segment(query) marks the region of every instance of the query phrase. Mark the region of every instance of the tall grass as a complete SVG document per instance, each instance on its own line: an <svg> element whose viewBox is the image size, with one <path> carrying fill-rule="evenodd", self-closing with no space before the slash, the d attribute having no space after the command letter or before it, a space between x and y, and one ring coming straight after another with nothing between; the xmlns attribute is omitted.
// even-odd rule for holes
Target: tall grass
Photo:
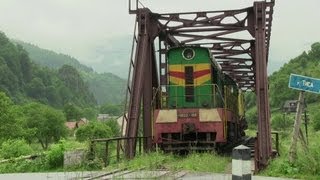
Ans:
<svg viewBox="0 0 320 180"><path fill-rule="evenodd" d="M192 153L186 157L178 157L176 158L177 160L169 164L170 169L175 170L185 170L203 172L212 172L221 173L226 171L227 169L226 168L231 161L231 157L225 157L218 155L214 153Z"/></svg>
<svg viewBox="0 0 320 180"><path fill-rule="evenodd" d="M203 172L225 172L226 168L231 161L231 157L223 157L214 153L192 153L186 156L179 156L171 154L165 154L160 151L156 151L158 152L153 152L135 157L133 160L123 162L119 164L112 164L108 169L122 168L126 168L134 170L139 169L153 170L158 169L164 169L174 171L183 170Z"/></svg>
<svg viewBox="0 0 320 180"><path fill-rule="evenodd" d="M311 132L309 138L308 152L303 151L302 146L298 143L297 159L292 163L288 162L289 152L289 148L291 141L291 136L286 136L281 139L281 143L280 150L281 156L272 160L266 170L265 170L260 174L264 175L273 176L286 177L306 179L320 179L320 143L318 143L320 139L320 132Z"/></svg>

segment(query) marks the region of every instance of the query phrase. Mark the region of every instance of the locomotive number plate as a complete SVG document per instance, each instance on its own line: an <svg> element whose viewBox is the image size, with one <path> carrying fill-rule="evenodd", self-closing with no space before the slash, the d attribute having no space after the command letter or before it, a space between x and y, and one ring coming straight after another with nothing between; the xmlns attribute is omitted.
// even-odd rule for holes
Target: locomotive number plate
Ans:
<svg viewBox="0 0 320 180"><path fill-rule="evenodd" d="M177 116L179 118L197 118L198 117L198 113L196 112L191 112L187 113L178 113Z"/></svg>

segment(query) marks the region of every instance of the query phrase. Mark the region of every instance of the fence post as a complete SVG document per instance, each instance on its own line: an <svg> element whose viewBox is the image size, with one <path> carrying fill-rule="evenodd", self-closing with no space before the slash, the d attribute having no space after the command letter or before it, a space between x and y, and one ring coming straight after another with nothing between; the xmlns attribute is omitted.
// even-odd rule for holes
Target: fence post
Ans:
<svg viewBox="0 0 320 180"><path fill-rule="evenodd" d="M120 158L120 153L119 155L120 151L119 153L120 149L120 141L118 138L117 143L117 162L119 162Z"/></svg>
<svg viewBox="0 0 320 180"><path fill-rule="evenodd" d="M138 138L139 148L139 155L141 155L141 148L142 150L141 145L141 137L136 137Z"/></svg>
<svg viewBox="0 0 320 180"><path fill-rule="evenodd" d="M90 143L90 150L88 159L90 160L94 160L94 156L95 156L94 150L95 142L91 140Z"/></svg>
<svg viewBox="0 0 320 180"><path fill-rule="evenodd" d="M108 164L108 157L109 145L109 141L106 141L105 151L106 155L105 164L105 168Z"/></svg>
<svg viewBox="0 0 320 180"><path fill-rule="evenodd" d="M243 145L240 145L233 149L232 156L232 180L250 180L252 179L251 170L251 152L250 148Z"/></svg>

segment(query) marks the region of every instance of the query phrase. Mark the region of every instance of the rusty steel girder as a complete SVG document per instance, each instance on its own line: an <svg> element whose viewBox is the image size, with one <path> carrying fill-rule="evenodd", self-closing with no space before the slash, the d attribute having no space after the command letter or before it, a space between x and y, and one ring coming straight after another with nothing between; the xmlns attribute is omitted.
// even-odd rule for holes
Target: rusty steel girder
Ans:
<svg viewBox="0 0 320 180"><path fill-rule="evenodd" d="M151 112L152 88L156 88L159 86L158 79L160 80L160 85L167 85L167 61L165 55L169 48L173 47L186 45L207 47L220 65L223 72L235 80L242 90L251 90L256 92L258 109L258 143L259 153L257 161L260 167L266 166L271 155L271 143L270 118L268 96L268 90L267 67L271 30L274 0L270 0L254 2L252 7L234 10L193 12L177 13L169 13L161 14L151 12L148 8L140 8L137 0L133 9L131 0L129 0L129 13L136 14L136 20L138 24L137 47L135 51L132 79L128 79L131 83L130 88L130 101L129 101L126 136L131 137L137 136L141 103L143 102L143 122L144 136L151 136ZM125 149L127 157L131 158L134 156L135 142L128 142ZM158 47L154 48L154 40L158 38ZM146 142L145 148L151 148L151 142ZM156 53L158 53L158 60L156 60Z"/></svg>

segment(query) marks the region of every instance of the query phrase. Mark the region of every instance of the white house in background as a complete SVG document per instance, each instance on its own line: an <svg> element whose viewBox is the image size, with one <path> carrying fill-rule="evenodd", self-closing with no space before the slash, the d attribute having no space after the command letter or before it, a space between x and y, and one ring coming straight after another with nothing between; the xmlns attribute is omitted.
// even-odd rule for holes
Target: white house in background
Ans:
<svg viewBox="0 0 320 180"><path fill-rule="evenodd" d="M97 120L100 121L104 121L110 119L110 115L108 114L98 114Z"/></svg>
<svg viewBox="0 0 320 180"><path fill-rule="evenodd" d="M126 125L127 125L126 121L123 122L123 116L121 116L117 118L117 122L119 125L121 130L122 127L122 136L125 136ZM121 124L124 123L123 125ZM127 117L127 114L126 115Z"/></svg>

